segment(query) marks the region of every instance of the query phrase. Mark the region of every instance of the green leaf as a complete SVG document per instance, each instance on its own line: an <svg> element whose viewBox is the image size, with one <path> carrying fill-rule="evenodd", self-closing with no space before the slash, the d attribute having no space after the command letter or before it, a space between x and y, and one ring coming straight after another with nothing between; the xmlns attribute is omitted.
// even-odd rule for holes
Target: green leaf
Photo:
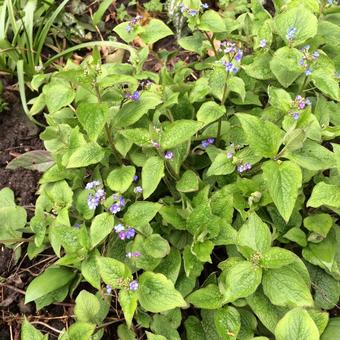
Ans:
<svg viewBox="0 0 340 340"><path fill-rule="evenodd" d="M162 274L157 274L150 272L145 272L140 276L139 281L140 287L138 291L139 301L142 307L146 310L154 313L158 313L162 312L178 307L185 307L186 303L183 298L181 294L175 289L173 283L169 280Z"/></svg>
<svg viewBox="0 0 340 340"><path fill-rule="evenodd" d="M191 139L191 137L201 129L203 125L203 123L197 121L187 120L178 120L165 126L161 134L160 139L160 143L161 147L165 150L172 148L187 141Z"/></svg>
<svg viewBox="0 0 340 340"><path fill-rule="evenodd" d="M264 121L257 117L253 116L249 114L237 114L237 116L240 121L248 143L253 151L259 156L266 157L270 158L276 155L278 151L281 144L282 136L282 132L277 126L272 123L268 121Z"/></svg>
<svg viewBox="0 0 340 340"><path fill-rule="evenodd" d="M266 295L274 305L289 307L303 306L309 307L313 306L313 299L311 295L309 287L300 273L291 265L286 266L274 269L269 269L263 272L262 284L264 292Z"/></svg>
<svg viewBox="0 0 340 340"><path fill-rule="evenodd" d="M296 260L296 255L292 252L283 248L277 247L273 247L263 253L259 263L264 268L280 268L280 267L288 265Z"/></svg>
<svg viewBox="0 0 340 340"><path fill-rule="evenodd" d="M90 229L91 247L93 248L99 244L102 241L112 232L114 224L114 219L113 215L105 212L95 216L95 217L92 221Z"/></svg>
<svg viewBox="0 0 340 340"><path fill-rule="evenodd" d="M76 304L74 310L74 311L77 321L93 323L97 323L98 322L97 318L97 314L99 313L100 308L100 304L98 298L94 295L90 293L85 290L82 290L78 295L76 299Z"/></svg>
<svg viewBox="0 0 340 340"><path fill-rule="evenodd" d="M219 308L222 306L223 302L223 296L220 292L218 287L214 284L210 284L205 287L197 290L190 294L186 299L187 302L194 305L197 308L210 309L214 309Z"/></svg>
<svg viewBox="0 0 340 340"><path fill-rule="evenodd" d="M305 228L312 232L314 232L324 237L326 237L331 228L333 224L333 220L331 216L328 214L322 213L320 214L316 214L308 216L304 219L303 223Z"/></svg>
<svg viewBox="0 0 340 340"><path fill-rule="evenodd" d="M287 233L283 235L283 237L298 244L302 247L305 247L307 244L307 240L306 235L300 228L294 227L290 229L289 229Z"/></svg>
<svg viewBox="0 0 340 340"><path fill-rule="evenodd" d="M193 192L198 190L199 188L199 178L195 172L191 170L186 170L183 174L181 178L177 181L176 185L176 189L181 192Z"/></svg>
<svg viewBox="0 0 340 340"><path fill-rule="evenodd" d="M118 34L121 39L128 43L134 40L137 36L140 30L138 29L136 29L128 30L129 22L122 22L114 27L113 31Z"/></svg>
<svg viewBox="0 0 340 340"><path fill-rule="evenodd" d="M317 32L318 22L317 17L311 13L305 6L301 5L301 6L290 9L274 17L274 25L275 29L280 36L285 42L295 46L299 45L303 43L307 40L315 36ZM287 31L292 28L296 28L296 32L291 42L287 38Z"/></svg>
<svg viewBox="0 0 340 340"><path fill-rule="evenodd" d="M75 91L71 87L69 83L58 78L58 81L54 80L48 84L43 87L43 93L45 97L45 101L50 114L66 106L72 103L75 97Z"/></svg>
<svg viewBox="0 0 340 340"><path fill-rule="evenodd" d="M224 22L220 15L215 11L211 10L206 10L200 18L198 28L203 31L214 32L212 33L224 32L226 31L226 27Z"/></svg>
<svg viewBox="0 0 340 340"><path fill-rule="evenodd" d="M333 340L337 338L339 334L340 328L340 317L335 317L331 318L327 327L321 337L321 340Z"/></svg>
<svg viewBox="0 0 340 340"><path fill-rule="evenodd" d="M242 67L246 73L248 75L253 78L257 79L262 80L272 79L274 76L271 70L268 66L272 58L272 55L268 53L267 53L256 55L252 63L248 65L242 65Z"/></svg>
<svg viewBox="0 0 340 340"><path fill-rule="evenodd" d="M68 336L69 337L65 339L75 340L78 339L90 339L92 334L95 330L96 325L91 323L81 322L74 322L70 327L67 332Z"/></svg>
<svg viewBox="0 0 340 340"><path fill-rule="evenodd" d="M268 90L269 99L269 103L274 107L277 108L286 113L287 112L291 109L292 101L290 94L283 89L279 88L269 87Z"/></svg>
<svg viewBox="0 0 340 340"><path fill-rule="evenodd" d="M216 329L218 333L223 339L228 340L236 339L237 336L240 330L241 326L240 314L238 313L237 309L231 306L226 306L215 311L214 317L214 321Z"/></svg>
<svg viewBox="0 0 340 340"><path fill-rule="evenodd" d="M319 333L318 329L313 320L305 310L301 308L295 308L287 313L283 318L279 321L275 330L275 338L278 340L290 340L294 339L305 340L319 340Z"/></svg>
<svg viewBox="0 0 340 340"><path fill-rule="evenodd" d="M270 68L273 73L282 86L286 88L290 86L302 73L304 69L300 66L299 62L303 56L302 52L301 52L294 48L282 47L275 52L271 61L270 62Z"/></svg>
<svg viewBox="0 0 340 340"><path fill-rule="evenodd" d="M249 217L245 224L239 229L237 239L237 245L241 253L248 258L250 258L252 254L257 253L255 252L263 253L269 250L271 245L272 239L270 231L267 225L260 219L256 213L252 213Z"/></svg>
<svg viewBox="0 0 340 340"><path fill-rule="evenodd" d="M147 340L167 340L167 338L161 335L157 335L147 331L146 330Z"/></svg>
<svg viewBox="0 0 340 340"><path fill-rule="evenodd" d="M164 175L164 162L159 156L155 156L147 159L142 169L142 182L143 194L143 198L146 199L155 191Z"/></svg>
<svg viewBox="0 0 340 340"><path fill-rule="evenodd" d="M93 252L90 256L81 263L81 272L84 277L86 280L88 282L94 287L98 289L100 288L100 278L99 274L97 270L96 261L96 254ZM97 253L98 256L100 254L98 253Z"/></svg>
<svg viewBox="0 0 340 340"><path fill-rule="evenodd" d="M310 76L312 81L317 88L323 93L327 96L333 99L338 101L340 100L339 89L338 81L335 79L334 75L322 69L316 69L318 70L313 70L311 76Z"/></svg>
<svg viewBox="0 0 340 340"><path fill-rule="evenodd" d="M173 34L172 30L161 20L153 18L152 18L147 25L143 27L144 29L142 33L140 35L144 42L149 45L153 44L159 40Z"/></svg>
<svg viewBox="0 0 340 340"><path fill-rule="evenodd" d="M203 122L205 126L215 121L224 115L226 111L225 107L217 104L216 102L211 101L207 101L202 104L196 115L198 121Z"/></svg>
<svg viewBox="0 0 340 340"><path fill-rule="evenodd" d="M117 288L124 288L123 280L131 279L131 273L129 268L123 263L119 261L112 258L98 256L96 259L99 273L103 281L114 289Z"/></svg>
<svg viewBox="0 0 340 340"><path fill-rule="evenodd" d="M55 163L49 151L43 150L33 150L35 151L30 151L23 154L17 157L10 161L6 167L8 169L14 170L19 168L23 168L31 170L36 170L40 172L45 172Z"/></svg>
<svg viewBox="0 0 340 340"><path fill-rule="evenodd" d="M93 142L92 143L88 143L77 148L75 150L71 155L67 163L66 168L76 168L85 167L89 165L98 163L102 160L104 156L104 152L103 148L98 145L97 143Z"/></svg>
<svg viewBox="0 0 340 340"><path fill-rule="evenodd" d="M242 100L243 102L245 99L246 95L245 84L243 80L241 78L237 77L233 77L227 80L227 87L230 92L233 92L238 94Z"/></svg>
<svg viewBox="0 0 340 340"><path fill-rule="evenodd" d="M80 123L83 127L92 141L96 141L97 139L103 131L104 127L109 115L109 109L107 103L80 103L76 110L76 114L78 119Z"/></svg>
<svg viewBox="0 0 340 340"><path fill-rule="evenodd" d="M300 167L294 163L289 161L280 162L280 163L273 161L267 161L262 167L264 179L269 192L280 214L287 223L293 211L298 194L298 192L302 184L302 173Z"/></svg>
<svg viewBox="0 0 340 340"><path fill-rule="evenodd" d="M340 208L340 186L329 184L327 184L323 182L318 182L314 187L311 196L307 202L307 206L315 208L319 207L323 205L329 206L331 207Z"/></svg>
<svg viewBox="0 0 340 340"><path fill-rule="evenodd" d="M144 246L147 253L149 255L155 258L162 258L169 254L170 252L170 247L168 241L160 236L159 234L153 234L149 236L145 239L145 241Z"/></svg>
<svg viewBox="0 0 340 340"><path fill-rule="evenodd" d="M124 166L124 165L120 167L115 169L110 172L107 178L107 184L112 191L120 193L124 193L130 186L133 181L135 173L135 167L133 166Z"/></svg>
<svg viewBox="0 0 340 340"><path fill-rule="evenodd" d="M184 324L186 332L186 336L188 340L206 340L206 335L202 326L202 324L198 318L192 315L190 315L184 322Z"/></svg>
<svg viewBox="0 0 340 340"><path fill-rule="evenodd" d="M177 41L178 43L183 49L200 54L202 53L204 39L202 33L198 31L195 31L191 36L189 35L181 38Z"/></svg>
<svg viewBox="0 0 340 340"><path fill-rule="evenodd" d="M314 171L325 170L336 166L335 154L319 144L315 142L310 140L306 140L302 148L294 151L287 154L287 157L295 162L302 167L309 170L316 170Z"/></svg>
<svg viewBox="0 0 340 340"><path fill-rule="evenodd" d="M224 153L219 153L215 159L213 161L207 172L207 176L211 176L226 175L231 174L235 169L235 165L233 164L231 159L228 159L226 153L222 152Z"/></svg>
<svg viewBox="0 0 340 340"><path fill-rule="evenodd" d="M147 114L149 110L156 108L162 101L156 94L144 92L140 95L140 99L137 101L131 101L125 104L120 110L114 117L115 127L120 128L127 127L137 122L143 115Z"/></svg>
<svg viewBox="0 0 340 340"><path fill-rule="evenodd" d="M137 305L138 297L136 293L131 291L122 289L119 293L119 303L122 308L124 315L125 320L129 328L131 327L133 316L137 308Z"/></svg>
<svg viewBox="0 0 340 340"><path fill-rule="evenodd" d="M61 267L59 268L48 268L41 274L30 282L29 286L27 288L25 298L25 303L28 303L42 297L47 294L52 292L68 284L72 281L76 274L71 270L67 268Z"/></svg>
<svg viewBox="0 0 340 340"><path fill-rule="evenodd" d="M258 289L257 291L246 299L248 304L253 311L265 327L273 333L278 322L282 317L284 313L284 308L273 305L267 297L263 293L262 289Z"/></svg>
<svg viewBox="0 0 340 340"><path fill-rule="evenodd" d="M150 222L155 216L160 209L161 209L162 205L158 203L148 202L136 202L130 206L127 211L124 215L123 220L127 225L136 226L143 226Z"/></svg>
<svg viewBox="0 0 340 340"><path fill-rule="evenodd" d="M21 340L48 340L48 334L44 335L32 325L29 322L26 318L25 318L22 324L21 331Z"/></svg>
<svg viewBox="0 0 340 340"><path fill-rule="evenodd" d="M119 133L131 142L132 142L140 146L149 145L151 144L150 134L148 130L143 128L136 128L132 129L127 129L119 131Z"/></svg>
<svg viewBox="0 0 340 340"><path fill-rule="evenodd" d="M222 293L224 297L224 303L232 302L238 300L236 299L244 298L254 293L261 282L262 274L262 270L258 267L251 263L247 261L243 261L234 264L229 268L223 271L220 277L219 286Z"/></svg>

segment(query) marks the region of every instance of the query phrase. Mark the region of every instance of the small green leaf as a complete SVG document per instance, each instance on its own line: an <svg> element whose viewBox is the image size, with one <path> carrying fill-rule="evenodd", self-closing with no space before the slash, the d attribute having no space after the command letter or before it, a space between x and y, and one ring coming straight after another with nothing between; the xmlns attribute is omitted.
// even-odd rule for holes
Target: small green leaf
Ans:
<svg viewBox="0 0 340 340"><path fill-rule="evenodd" d="M170 247L168 241L160 236L159 234L153 234L149 236L145 239L145 241L144 246L147 253L149 255L155 258L162 258L169 254L170 252Z"/></svg>
<svg viewBox="0 0 340 340"><path fill-rule="evenodd" d="M276 155L278 151L282 141L282 132L277 126L272 123L268 121L261 120L260 118L253 116L249 114L237 114L238 119L240 120L241 124L246 136L246 139L251 148L257 155L270 158Z"/></svg>
<svg viewBox="0 0 340 340"><path fill-rule="evenodd" d="M263 172L263 176L267 187L276 207L287 223L293 211L298 194L298 192L302 184L302 173L300 167L294 163L289 161L285 161L280 163L273 161L268 161L262 165Z"/></svg>
<svg viewBox="0 0 340 340"><path fill-rule="evenodd" d="M296 255L290 251L283 248L275 247L270 248L270 249L263 253L259 263L264 268L280 268L280 267L288 265L296 260Z"/></svg>
<svg viewBox="0 0 340 340"><path fill-rule="evenodd" d="M85 167L89 165L98 163L103 159L104 155L104 150L97 143L93 142L92 143L88 143L77 148L75 150L71 155L67 163L66 168L76 168Z"/></svg>
<svg viewBox="0 0 340 340"><path fill-rule="evenodd" d="M139 301L142 307L146 310L154 313L158 313L162 312L178 307L184 307L187 305L182 296L174 287L173 283L169 280L162 274L157 274L150 272L145 272L140 276L139 281L140 287L138 291Z"/></svg>
<svg viewBox="0 0 340 340"><path fill-rule="evenodd" d="M100 278L99 274L97 270L96 261L96 254L93 252L90 256L81 263L81 272L84 277L86 280L88 282L94 287L98 289L100 288ZM97 253L98 256L100 254L98 253Z"/></svg>
<svg viewBox="0 0 340 340"><path fill-rule="evenodd" d="M226 32L226 27L224 22L220 15L215 11L213 10L206 10L200 18L200 21L198 27L201 30L215 33L222 32Z"/></svg>
<svg viewBox="0 0 340 340"><path fill-rule="evenodd" d="M77 321L93 323L97 323L97 315L99 312L100 308L100 304L97 297L94 295L90 293L85 290L82 290L78 295L76 299L76 304L74 310L74 311Z"/></svg>
<svg viewBox="0 0 340 340"><path fill-rule="evenodd" d="M196 308L211 309L216 309L221 307L223 303L223 296L220 292L218 287L214 284L210 284L205 287L197 290L190 294L186 299L187 302L194 305Z"/></svg>
<svg viewBox="0 0 340 340"><path fill-rule="evenodd" d="M332 217L328 214L322 213L320 214L316 214L308 216L304 219L303 223L305 228L307 228L309 231L314 232L324 237L326 237L331 228L333 224L333 222Z"/></svg>
<svg viewBox="0 0 340 340"><path fill-rule="evenodd" d="M324 183L326 182L320 182L315 185L313 189L312 194L307 203L307 207L308 206L315 208L324 205L337 208L340 208L340 186L329 184Z"/></svg>
<svg viewBox="0 0 340 340"><path fill-rule="evenodd" d="M340 317L333 317L332 319L331 317L328 325L321 337L321 340L335 340L338 336L340 329Z"/></svg>
<svg viewBox="0 0 340 340"><path fill-rule="evenodd" d="M139 128L136 128L132 129L127 129L119 131L119 133L131 142L132 142L140 146L149 145L150 145L151 142L150 135L149 131L147 129Z"/></svg>
<svg viewBox="0 0 340 340"><path fill-rule="evenodd" d="M215 121L224 115L226 111L225 107L217 104L216 102L211 101L207 101L202 104L196 115L198 121L202 122L206 125L207 125Z"/></svg>
<svg viewBox="0 0 340 340"><path fill-rule="evenodd" d="M21 340L48 340L48 334L44 335L32 325L29 322L26 318L25 318L22 324L21 331Z"/></svg>
<svg viewBox="0 0 340 340"><path fill-rule="evenodd" d="M191 36L189 35L181 38L177 41L179 45L180 46L184 49L198 54L201 55L203 47L203 43L204 39L202 33L197 31L195 31Z"/></svg>
<svg viewBox="0 0 340 340"><path fill-rule="evenodd" d="M236 308L229 306L224 307L216 310L214 317L215 325L217 331L222 338L226 340L232 340L236 339L241 327L240 315Z"/></svg>
<svg viewBox="0 0 340 340"><path fill-rule="evenodd" d="M120 193L124 193L130 186L133 181L133 180L135 173L135 167L133 166L122 166L120 167L115 169L110 172L107 178L107 184L112 191Z"/></svg>
<svg viewBox="0 0 340 340"><path fill-rule="evenodd" d="M127 279L131 279L131 273L129 268L123 263L119 261L112 258L98 256L96 259L99 273L103 281L114 289L117 288L123 288L123 281Z"/></svg>
<svg viewBox="0 0 340 340"><path fill-rule="evenodd" d="M181 192L193 192L198 190L199 188L199 178L194 171L190 170L186 170L188 171L185 171L180 179L176 184L176 189Z"/></svg>
<svg viewBox="0 0 340 340"><path fill-rule="evenodd" d="M237 93L244 102L246 95L245 84L243 80L241 78L237 77L233 77L227 80L227 86L229 91L232 92Z"/></svg>
<svg viewBox="0 0 340 340"><path fill-rule="evenodd" d="M173 34L172 30L161 20L153 18L152 18L147 25L143 27L144 29L140 35L144 42L149 45L153 44L161 39Z"/></svg>
<svg viewBox="0 0 340 340"><path fill-rule="evenodd" d="M254 293L261 282L262 274L262 269L247 261L241 261L243 262L236 263L229 268L223 271L220 277L219 287L224 297L224 303L236 301L237 299L244 298Z"/></svg>
<svg viewBox="0 0 340 340"><path fill-rule="evenodd" d="M80 103L76 110L76 114L80 123L83 127L92 141L96 141L99 136L102 132L109 115L109 109L107 103Z"/></svg>
<svg viewBox="0 0 340 340"><path fill-rule="evenodd" d="M231 159L228 159L226 153L222 152L224 153L219 153L215 159L213 161L207 172L207 176L211 176L226 175L231 174L235 169L235 165L233 164Z"/></svg>
<svg viewBox="0 0 340 340"><path fill-rule="evenodd" d="M290 229L289 229L287 233L283 235L283 237L298 244L302 247L305 247L307 244L307 240L306 235L300 228L294 227Z"/></svg>
<svg viewBox="0 0 340 340"><path fill-rule="evenodd" d="M282 86L286 88L292 84L303 72L303 69L299 63L299 62L303 56L302 52L294 48L282 47L275 52L271 61L270 62L270 68L273 73Z"/></svg>
<svg viewBox="0 0 340 340"><path fill-rule="evenodd" d="M305 309L299 308L295 308L287 313L278 323L275 330L275 338L278 340L290 340L294 339L305 340L319 340L320 338L318 329L313 320L309 315Z"/></svg>
<svg viewBox="0 0 340 340"><path fill-rule="evenodd" d="M72 324L68 330L67 335L69 336L65 339L90 339L94 331L95 331L96 325L91 323L83 322L76 322Z"/></svg>
<svg viewBox="0 0 340 340"><path fill-rule="evenodd" d="M148 202L136 202L130 206L127 211L124 215L123 219L124 223L125 223L132 226L143 226L150 222L155 216L160 209L161 209L162 205L158 203Z"/></svg>
<svg viewBox="0 0 340 340"><path fill-rule="evenodd" d="M252 63L248 65L242 65L242 67L246 73L248 75L253 78L263 80L275 78L271 70L268 66L273 56L269 53L265 53L263 54L256 55Z"/></svg>
<svg viewBox="0 0 340 340"><path fill-rule="evenodd" d="M145 163L142 169L142 178L143 198L145 199L149 197L156 189L161 180L164 175L164 162L160 157L156 156L148 158L148 159Z"/></svg>
<svg viewBox="0 0 340 340"><path fill-rule="evenodd" d="M315 86L323 93L333 99L338 101L340 100L339 89L338 81L335 79L334 75L329 73L322 69L318 69L314 71L313 70L311 75L311 79Z"/></svg>
<svg viewBox="0 0 340 340"><path fill-rule="evenodd" d="M125 321L130 329L133 317L133 316L137 308L137 305L138 297L136 293L131 291L122 289L119 293L119 303L122 308L124 315Z"/></svg>
<svg viewBox="0 0 340 340"><path fill-rule="evenodd" d="M102 241L112 232L114 224L114 219L113 215L105 212L103 213L98 215L93 219L91 224L90 231L91 245L93 249L96 246Z"/></svg>
<svg viewBox="0 0 340 340"><path fill-rule="evenodd" d="M163 131L162 131L160 139L160 143L161 147L165 150L172 148L187 141L191 139L191 137L201 129L203 125L203 123L197 121L187 120L178 120L165 126Z"/></svg>

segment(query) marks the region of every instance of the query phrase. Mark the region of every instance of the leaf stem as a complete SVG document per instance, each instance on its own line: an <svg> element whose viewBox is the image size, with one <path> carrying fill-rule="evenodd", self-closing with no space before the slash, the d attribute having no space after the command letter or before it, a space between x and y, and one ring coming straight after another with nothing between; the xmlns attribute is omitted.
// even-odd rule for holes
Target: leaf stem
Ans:
<svg viewBox="0 0 340 340"><path fill-rule="evenodd" d="M213 41L213 37L210 37L208 33L206 32L204 32L204 33L208 40L214 52L216 58L217 54L217 51Z"/></svg>

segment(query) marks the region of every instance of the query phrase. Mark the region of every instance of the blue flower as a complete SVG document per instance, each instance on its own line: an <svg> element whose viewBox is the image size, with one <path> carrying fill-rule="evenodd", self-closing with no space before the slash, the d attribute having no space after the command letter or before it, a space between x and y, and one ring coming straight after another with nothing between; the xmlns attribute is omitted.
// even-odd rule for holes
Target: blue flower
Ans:
<svg viewBox="0 0 340 340"><path fill-rule="evenodd" d="M173 152L171 151L167 151L164 156L166 158L164 159L171 160L173 157Z"/></svg>
<svg viewBox="0 0 340 340"><path fill-rule="evenodd" d="M245 170L251 170L252 166L251 164L247 162L247 163L244 164L244 166Z"/></svg>
<svg viewBox="0 0 340 340"><path fill-rule="evenodd" d="M312 56L314 60L318 59L320 55L321 54L317 51L313 52Z"/></svg>
<svg viewBox="0 0 340 340"><path fill-rule="evenodd" d="M209 144L213 144L215 140L214 138L208 138L207 141Z"/></svg>
<svg viewBox="0 0 340 340"><path fill-rule="evenodd" d="M267 44L267 43L266 39L261 39L259 45L261 48L265 48Z"/></svg>
<svg viewBox="0 0 340 340"><path fill-rule="evenodd" d="M233 158L233 153L232 152L228 152L227 155L228 160L229 159Z"/></svg>
<svg viewBox="0 0 340 340"><path fill-rule="evenodd" d="M201 4L201 7L205 9L208 9L209 7L210 6L206 3L202 3L204 4Z"/></svg>
<svg viewBox="0 0 340 340"><path fill-rule="evenodd" d="M89 190L95 188L95 187L100 185L101 183L100 181L96 180L93 181L86 184L85 189Z"/></svg>
<svg viewBox="0 0 340 340"><path fill-rule="evenodd" d="M110 285L106 285L106 290L107 294L111 294L112 292L112 286Z"/></svg>
<svg viewBox="0 0 340 340"><path fill-rule="evenodd" d="M312 70L309 68L305 70L305 75L308 76L312 74Z"/></svg>
<svg viewBox="0 0 340 340"><path fill-rule="evenodd" d="M143 190L141 186L138 186L134 188L134 192L137 193L141 193Z"/></svg>
<svg viewBox="0 0 340 340"><path fill-rule="evenodd" d="M138 281L136 280L132 280L134 281L131 281L129 285L129 289L132 291L134 291L138 290L139 286Z"/></svg>
<svg viewBox="0 0 340 340"><path fill-rule="evenodd" d="M115 214L121 211L120 205L118 204L112 204L110 208L109 209L112 214Z"/></svg>
<svg viewBox="0 0 340 340"><path fill-rule="evenodd" d="M138 91L134 91L134 93L130 96L131 100L136 101L138 101L140 98L140 93Z"/></svg>
<svg viewBox="0 0 340 340"><path fill-rule="evenodd" d="M244 172L245 170L244 166L242 165L238 165L237 167L237 171L240 173Z"/></svg>
<svg viewBox="0 0 340 340"><path fill-rule="evenodd" d="M206 140L203 140L201 143L201 147L206 148L211 144L213 144L215 140L213 139L215 138L210 138Z"/></svg>
<svg viewBox="0 0 340 340"><path fill-rule="evenodd" d="M292 27L288 29L286 36L287 40L291 41L292 40L294 39L297 31L298 30L294 27Z"/></svg>
<svg viewBox="0 0 340 340"><path fill-rule="evenodd" d="M196 16L198 12L198 11L193 9L189 9L188 12L189 15L192 16Z"/></svg>
<svg viewBox="0 0 340 340"><path fill-rule="evenodd" d="M240 62L243 56L243 51L239 49L236 55L235 56L235 61Z"/></svg>
<svg viewBox="0 0 340 340"><path fill-rule="evenodd" d="M135 229L133 228L129 228L126 232L126 238L129 239L133 238L135 235Z"/></svg>
<svg viewBox="0 0 340 340"><path fill-rule="evenodd" d="M124 225L120 224L119 224L115 226L114 225L114 229L116 233L118 233L125 230L125 229Z"/></svg>
<svg viewBox="0 0 340 340"><path fill-rule="evenodd" d="M298 120L300 115L298 114L300 113L296 112L293 114L293 119L296 120Z"/></svg>
<svg viewBox="0 0 340 340"><path fill-rule="evenodd" d="M133 177L133 181L136 182L138 181L139 177L140 176L136 175Z"/></svg>

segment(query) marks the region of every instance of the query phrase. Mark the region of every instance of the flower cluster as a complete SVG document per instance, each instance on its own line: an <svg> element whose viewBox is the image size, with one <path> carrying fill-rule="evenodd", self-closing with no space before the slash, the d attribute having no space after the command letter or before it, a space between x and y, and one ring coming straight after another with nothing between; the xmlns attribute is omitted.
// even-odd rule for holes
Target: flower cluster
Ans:
<svg viewBox="0 0 340 340"><path fill-rule="evenodd" d="M126 99L129 99L133 101L138 101L140 99L140 95L139 91L134 91L132 94L128 93L125 95Z"/></svg>
<svg viewBox="0 0 340 340"><path fill-rule="evenodd" d="M292 41L295 37L297 31L296 27L292 27L290 28L289 28L287 32L286 37L288 41Z"/></svg>
<svg viewBox="0 0 340 340"><path fill-rule="evenodd" d="M138 290L139 286L138 281L136 280L132 280L129 284L129 288L131 291L135 291Z"/></svg>
<svg viewBox="0 0 340 340"><path fill-rule="evenodd" d="M207 140L203 140L201 143L201 147L203 148L207 148L209 145L214 143L215 139L213 138L208 138Z"/></svg>
<svg viewBox="0 0 340 340"><path fill-rule="evenodd" d="M227 57L227 60L223 60L222 63L224 65L227 72L237 73L240 69L235 65L235 61L236 63L240 63L242 59L243 55L243 50L242 50L235 45L237 44L230 41L223 41L222 43L221 41L221 46L218 51L223 51Z"/></svg>
<svg viewBox="0 0 340 340"><path fill-rule="evenodd" d="M292 104L292 109L290 112L290 116L291 114L294 120L298 120L300 116L300 111L305 109L306 107L311 105L311 103L309 99L308 98L304 98L298 94Z"/></svg>
<svg viewBox="0 0 340 340"><path fill-rule="evenodd" d="M185 4L181 3L179 7L182 14L185 13L189 14L188 15L193 17L197 15L198 14L200 10L188 8ZM204 3L200 5L200 6L202 10L210 8L208 7L210 6L206 3Z"/></svg>
<svg viewBox="0 0 340 340"><path fill-rule="evenodd" d="M126 30L129 34L131 32L133 28L137 25L140 20L143 19L143 16L137 15L137 16L133 18L129 21L127 27L126 25Z"/></svg>
<svg viewBox="0 0 340 340"><path fill-rule="evenodd" d="M311 55L311 53L309 53L310 45L306 45L300 50L302 51L304 55L300 61L299 62L300 65L304 67L305 71L304 71L307 76L311 75L312 74L311 63L312 63L318 59L320 55L318 51L314 51Z"/></svg>
<svg viewBox="0 0 340 340"><path fill-rule="evenodd" d="M251 164L247 162L248 163L243 164L239 164L237 167L237 171L240 173L242 173L246 171L251 170L252 166Z"/></svg>
<svg viewBox="0 0 340 340"><path fill-rule="evenodd" d="M96 209L101 201L105 199L106 194L104 190L100 188L97 187L101 185L101 182L96 180L95 181L89 182L85 187L85 189L90 190L98 188L94 194L92 193L91 192L88 196L87 202L89 209L94 210Z"/></svg>
<svg viewBox="0 0 340 340"><path fill-rule="evenodd" d="M114 193L113 198L115 201L115 203L111 205L109 209L112 214L115 214L121 211L122 208L125 207L126 203L124 197L123 197L119 195L115 194Z"/></svg>
<svg viewBox="0 0 340 340"><path fill-rule="evenodd" d="M118 235L121 240L130 239L134 237L136 233L134 228L128 227L123 226L125 225L119 224L115 226L114 225L114 230Z"/></svg>
<svg viewBox="0 0 340 340"><path fill-rule="evenodd" d="M134 252L128 252L126 255L127 258L140 257L141 255L142 254L138 251Z"/></svg>

